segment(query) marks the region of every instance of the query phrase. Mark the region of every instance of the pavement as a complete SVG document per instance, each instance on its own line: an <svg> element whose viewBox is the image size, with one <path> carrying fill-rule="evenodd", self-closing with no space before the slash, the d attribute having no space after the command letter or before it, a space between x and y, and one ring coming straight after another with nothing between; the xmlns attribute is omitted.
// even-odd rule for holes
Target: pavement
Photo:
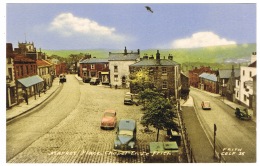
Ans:
<svg viewBox="0 0 260 166"><path fill-rule="evenodd" d="M8 121L17 117L20 115L25 113L29 111L38 106L46 100L56 92L56 90L60 88L59 78L55 78L52 85L45 93L41 92L39 97L38 93L36 96L36 100L34 96L28 98L28 104L24 101L15 106L11 107L12 108L7 109L6 114L6 121Z"/></svg>

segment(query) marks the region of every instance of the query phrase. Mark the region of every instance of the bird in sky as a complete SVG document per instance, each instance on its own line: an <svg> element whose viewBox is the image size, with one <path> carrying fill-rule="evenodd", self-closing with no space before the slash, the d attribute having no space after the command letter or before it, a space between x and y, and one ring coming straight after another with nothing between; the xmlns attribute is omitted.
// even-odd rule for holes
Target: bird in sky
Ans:
<svg viewBox="0 0 260 166"><path fill-rule="evenodd" d="M148 6L145 6L146 9L152 13L153 13L152 9Z"/></svg>

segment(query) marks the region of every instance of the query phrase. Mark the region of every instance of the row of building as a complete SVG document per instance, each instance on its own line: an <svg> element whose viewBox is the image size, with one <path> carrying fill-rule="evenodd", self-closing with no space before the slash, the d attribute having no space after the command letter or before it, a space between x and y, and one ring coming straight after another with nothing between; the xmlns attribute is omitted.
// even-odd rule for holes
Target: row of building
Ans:
<svg viewBox="0 0 260 166"><path fill-rule="evenodd" d="M121 53L113 53L109 52L108 58L104 59L97 59L90 56L83 60L79 61L79 74L82 78L84 82L92 77L96 77L100 79L102 84L108 84L112 87L130 88L131 93L134 89L130 85L129 75L141 69L149 69L149 75L155 87L169 97L179 98L180 94L181 88L188 88L188 79L186 78L186 84L182 84L181 77L186 77L186 76L181 73L181 67L179 63L173 61L173 56L169 54L168 58L161 58L159 50L157 50L156 57L152 56L149 57L146 55L141 58L139 48L136 53L132 51L128 52L125 46L125 50Z"/></svg>
<svg viewBox="0 0 260 166"><path fill-rule="evenodd" d="M251 59L249 66L240 66L239 69L234 69L234 65L231 70L213 70L209 67L205 67L195 68L189 71L189 79L190 85L196 88L214 93L219 94L231 101L238 103L249 108L254 110L254 115L256 115L256 93L257 95L256 86L257 88L256 79L257 70L256 68L257 60L256 56L256 52L252 52Z"/></svg>
<svg viewBox="0 0 260 166"><path fill-rule="evenodd" d="M53 62L48 59L45 53L36 50L33 42L26 42L22 43L18 42L18 48L13 48L12 43L7 43L6 46L6 107L9 108L20 103L24 101L24 100L28 102L28 98L34 96L35 98L48 88L52 86L52 83L55 76L66 71L66 64L57 62Z"/></svg>

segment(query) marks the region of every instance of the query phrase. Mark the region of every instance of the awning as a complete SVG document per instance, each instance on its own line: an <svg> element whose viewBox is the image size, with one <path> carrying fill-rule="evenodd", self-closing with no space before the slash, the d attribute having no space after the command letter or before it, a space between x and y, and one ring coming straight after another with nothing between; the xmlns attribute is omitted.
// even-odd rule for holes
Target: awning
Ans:
<svg viewBox="0 0 260 166"><path fill-rule="evenodd" d="M109 74L109 72L101 72L102 75Z"/></svg>
<svg viewBox="0 0 260 166"><path fill-rule="evenodd" d="M18 83L19 81L23 86L27 87L26 88L39 83L44 81L40 76L36 75L34 76L28 77L20 79L18 79Z"/></svg>

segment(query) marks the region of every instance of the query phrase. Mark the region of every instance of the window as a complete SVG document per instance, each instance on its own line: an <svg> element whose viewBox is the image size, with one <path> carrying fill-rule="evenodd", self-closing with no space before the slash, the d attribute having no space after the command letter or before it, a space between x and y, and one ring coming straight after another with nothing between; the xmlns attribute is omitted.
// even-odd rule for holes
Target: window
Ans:
<svg viewBox="0 0 260 166"><path fill-rule="evenodd" d="M244 101L248 100L247 99L247 96L245 94L244 96Z"/></svg>
<svg viewBox="0 0 260 166"><path fill-rule="evenodd" d="M95 69L95 65L93 64L91 64L91 69Z"/></svg>
<svg viewBox="0 0 260 166"><path fill-rule="evenodd" d="M91 72L90 75L91 73L91 77L96 77L96 72Z"/></svg>
<svg viewBox="0 0 260 166"><path fill-rule="evenodd" d="M237 97L239 97L239 93L237 91Z"/></svg>
<svg viewBox="0 0 260 166"><path fill-rule="evenodd" d="M168 68L164 67L162 69L162 74L165 75L167 74L167 69Z"/></svg>
<svg viewBox="0 0 260 166"><path fill-rule="evenodd" d="M163 81L162 84L162 89L167 89L167 81Z"/></svg>
<svg viewBox="0 0 260 166"><path fill-rule="evenodd" d="M114 75L114 81L117 82L118 82L118 75Z"/></svg>
<svg viewBox="0 0 260 166"><path fill-rule="evenodd" d="M8 73L10 81L13 81L12 70L12 68L8 68Z"/></svg>
<svg viewBox="0 0 260 166"><path fill-rule="evenodd" d="M250 73L250 77L252 77L252 71L250 71L249 75Z"/></svg>
<svg viewBox="0 0 260 166"><path fill-rule="evenodd" d="M118 72L118 66L114 66L114 72Z"/></svg>
<svg viewBox="0 0 260 166"><path fill-rule="evenodd" d="M20 66L21 76L23 76L24 75L23 70L23 66Z"/></svg>
<svg viewBox="0 0 260 166"><path fill-rule="evenodd" d="M245 70L243 70L243 77L245 74Z"/></svg>

